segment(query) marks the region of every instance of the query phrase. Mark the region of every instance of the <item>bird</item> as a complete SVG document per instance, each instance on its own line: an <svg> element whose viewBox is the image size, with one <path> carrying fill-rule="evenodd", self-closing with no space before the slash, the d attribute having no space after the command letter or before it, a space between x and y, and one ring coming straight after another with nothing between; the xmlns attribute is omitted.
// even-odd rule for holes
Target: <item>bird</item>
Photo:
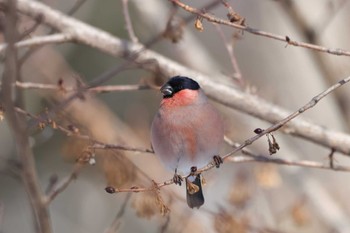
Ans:
<svg viewBox="0 0 350 233"><path fill-rule="evenodd" d="M197 168L201 168L213 161L217 168L222 162L219 152L224 136L224 124L221 116L210 102L198 83L194 80L185 76L173 76L159 89L163 96L158 111L154 117L151 128L151 139L152 147L156 155L166 168L174 172L173 182L180 185L182 180L182 175L190 174L186 178L186 195L187 203L190 208L198 208L204 204L204 199L202 185L202 175L197 173Z"/></svg>

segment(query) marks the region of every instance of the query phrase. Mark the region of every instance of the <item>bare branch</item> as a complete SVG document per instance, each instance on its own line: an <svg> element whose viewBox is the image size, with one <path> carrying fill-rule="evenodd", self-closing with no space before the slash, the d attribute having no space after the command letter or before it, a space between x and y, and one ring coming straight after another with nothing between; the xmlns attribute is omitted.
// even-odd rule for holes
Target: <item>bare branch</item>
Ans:
<svg viewBox="0 0 350 233"><path fill-rule="evenodd" d="M82 167L82 164L78 163L77 162L74 166L73 170L70 175L60 182L59 184L55 185L53 190L49 191L49 193L45 199L45 205L47 205L47 206L54 200L56 196L65 190L73 180L75 180Z"/></svg>
<svg viewBox="0 0 350 233"><path fill-rule="evenodd" d="M88 92L97 93L103 93L119 91L128 91L141 90L158 89L158 87L146 84L138 84L134 85L110 85L100 86L89 88L87 90ZM53 90L67 92L75 92L79 90L77 88L69 87L64 87L63 85L45 84L41 83L23 82L18 82L18 80L15 84L16 87L24 89L30 89L49 90ZM1 87L1 82L0 85Z"/></svg>
<svg viewBox="0 0 350 233"><path fill-rule="evenodd" d="M246 156L232 156L228 158L228 161L236 163L245 162L254 162L273 163L282 165L302 167L315 168L323 169L328 170L341 171L346 172L350 172L350 166L335 166L333 163L328 165L325 165L321 163L313 161L301 160L297 161L285 159L268 157L269 156L260 155L244 147L241 151L244 155L248 155ZM233 141L226 137L225 138L225 142L226 142L231 146L235 148L237 148L241 146L241 144L233 142Z"/></svg>
<svg viewBox="0 0 350 233"><path fill-rule="evenodd" d="M25 30L20 37L19 40L22 40L28 36L30 36L30 34L36 30L40 25L41 24L40 20L37 20L30 28Z"/></svg>
<svg viewBox="0 0 350 233"><path fill-rule="evenodd" d="M105 32L66 16L59 12L47 7L39 2L24 0L18 0L18 10L25 14L35 17L40 15L44 15L43 22L49 25L64 33L67 32L73 37L76 42L90 46L113 56L129 58L130 54L139 53L135 58L135 62L152 71L161 72L165 75L185 74L190 77L194 77L202 86L208 96L218 102L264 120L275 123L289 115L289 111L271 104L255 96L211 80L211 78L181 65L159 54L146 49L140 45L121 40ZM324 146L346 154L350 154L350 136L342 133L329 130L301 119L296 119L288 124L288 133L304 138ZM5 0L0 0L0 3L5 3ZM149 61L157 61L155 63ZM144 51L141 53L137 52Z"/></svg>
<svg viewBox="0 0 350 233"><path fill-rule="evenodd" d="M111 225L110 224L109 228L104 231L104 233L113 233L117 232L118 229L120 225L120 220L125 213L125 210L128 203L131 197L131 194L133 193L128 193L126 196L124 201Z"/></svg>
<svg viewBox="0 0 350 233"><path fill-rule="evenodd" d="M67 34L52 34L54 35L43 36L39 36L28 39L21 41L20 41L15 44L16 48L28 47L35 46L41 46L49 44L56 44L65 43L71 41L72 41L73 38ZM0 47L0 52L2 52L7 48L7 44L1 44Z"/></svg>
<svg viewBox="0 0 350 233"><path fill-rule="evenodd" d="M67 13L67 15L72 15L80 9L82 5L87 1L85 0L76 0L75 4L73 6Z"/></svg>
<svg viewBox="0 0 350 233"><path fill-rule="evenodd" d="M58 123L51 120L48 122L26 111L17 107L14 109L19 113L23 115L39 121L43 127L50 126L50 125L55 129L57 129L64 133L68 136L73 136L78 138L81 139L89 141L92 145L87 148L90 149L94 150L98 149L102 149L121 150L145 153L153 153L155 152L151 149L140 148L124 145L108 144L104 143L92 138L87 135L81 134L79 130L73 130L63 126Z"/></svg>
<svg viewBox="0 0 350 233"><path fill-rule="evenodd" d="M177 0L168 0L175 4L187 11L194 14L198 15L204 19L208 20L210 22L216 23L229 26L234 28L248 32L252 34L261 36L280 41L286 42L291 45L298 47L302 47L313 50L327 53L340 56L350 56L350 52L342 49L333 49L308 43L300 42L292 40L289 36L283 36L267 32L239 24L232 23L229 21L218 18L208 13L206 13L198 9L189 6Z"/></svg>
<svg viewBox="0 0 350 233"><path fill-rule="evenodd" d="M278 158L272 158L256 154L243 147L245 147L258 138L268 133L278 129L280 124L286 121L281 121L255 137L249 139L243 144L234 143L230 140L226 138L226 141L232 146L236 148L227 155L223 156L227 161L235 163L258 162L271 163L283 165L302 167L315 168L337 171L341 171L350 172L350 167L344 166L335 166L333 163L328 165L312 161L300 160L302 161L296 161ZM125 150L134 152L149 153L154 153L154 151L149 149L131 147L123 145L107 144L102 143L90 138L89 136L80 134L72 134L71 130L65 128L57 124L56 123L56 128L65 132L70 136L75 136L79 138L88 140L94 144L88 148L93 150L98 149L108 149ZM113 193L126 192L143 192L154 191L164 186L173 184L173 180L171 179L160 183L156 183L150 187L138 187L134 186L130 188L118 188L110 187ZM54 189L47 197L45 203L48 204L60 193L66 189L71 182L76 176L80 168L79 164L76 165L71 175L61 182L61 184ZM350 80L350 77L336 84L312 99L317 102L336 88L344 84ZM214 167L212 162L205 167L197 171L199 172L204 172ZM312 107L311 101L302 107L302 112ZM17 108L17 111L30 117L36 118L33 115ZM240 149L245 156L236 156L232 157L233 153L237 153ZM293 114L287 118L292 119Z"/></svg>
<svg viewBox="0 0 350 233"><path fill-rule="evenodd" d="M97 143L93 143L95 144L89 147L92 149L111 149L122 150L135 152L148 153L153 153L155 152L151 149L139 148L123 145L108 144L96 142Z"/></svg>
<svg viewBox="0 0 350 233"><path fill-rule="evenodd" d="M15 43L18 38L16 24L17 20L16 9L16 1L8 1L8 6L6 11L5 30L5 39L8 43L8 47L5 58L5 67L2 81L3 79L2 97L4 106L6 110L5 112L6 118L15 138L17 154L21 163L21 177L26 191L29 197L32 208L35 215L36 225L41 233L48 233L52 232L51 222L49 212L43 201L44 194L41 190L35 167L34 156L29 144L28 135L26 130L27 126L24 118L16 114L14 103L12 100L13 92L12 84L18 79L19 75L17 55L17 51L15 47Z"/></svg>
<svg viewBox="0 0 350 233"><path fill-rule="evenodd" d="M130 40L135 43L138 43L138 38L137 38L133 28L129 12L128 5L128 0L122 0L123 9L123 13L125 21L125 26L129 36Z"/></svg>
<svg viewBox="0 0 350 233"><path fill-rule="evenodd" d="M257 135L245 141L243 144L235 146L235 149L223 156L222 157L223 161L229 159L229 161L234 162L250 162L255 161L288 165L317 168L333 170L340 171L350 171L350 167L343 166L339 166L335 167L333 163L331 166L326 166L322 164L316 162L308 161L294 161L282 159L271 159L261 156L254 155L250 152L250 158L244 157L246 156L240 157L236 156L232 158L232 155L242 150L249 145L263 136L277 130L297 116L316 105L319 101L333 91L346 83L350 81L350 77L349 77L340 81L321 93L316 96L310 101L298 110L270 127ZM142 187L122 188L113 190L117 193L120 192L142 192L153 191L157 188L160 188L164 186L169 185L174 183L173 179L162 182L164 183L156 183L155 187L147 187L149 188ZM209 170L216 166L214 162L210 162L209 164L202 168L198 169L194 174L199 174ZM190 174L186 175L181 178L187 178ZM233 147L233 143L226 139ZM244 151L247 153L247 150Z"/></svg>
<svg viewBox="0 0 350 233"><path fill-rule="evenodd" d="M321 163L316 162L312 161L296 161L278 158L271 158L254 153L248 149L244 148L241 144L235 143L226 137L225 136L225 141L231 146L237 149L242 147L241 151L245 155L249 156L248 158L245 156L241 156L229 157L228 161L237 163L248 162L259 162L272 163L293 166L305 167L325 169L337 171L350 171L350 167L344 166L337 166L332 162L327 166ZM123 150L127 151L145 153L149 153L153 154L154 152L152 149L140 148L124 145L109 144L103 143L89 137L89 136L81 134L72 134L71 130L63 127L56 123L56 128L64 132L69 136L73 136L90 141L94 144L87 148L94 150L99 149L108 149ZM66 181L62 182L63 189L67 187L70 182L71 182L78 172L80 168L76 168L69 177ZM22 110L16 109L18 111L34 118L36 117ZM125 189L115 190L118 192L125 192ZM138 192L141 190L133 188L134 192ZM265 130L263 135L273 131L266 131ZM148 188L144 190L142 187L142 190L146 191L153 190ZM235 152L230 152L231 155ZM251 138L246 141L252 140ZM62 188L56 188L57 190ZM59 190L60 192L64 190Z"/></svg>
<svg viewBox="0 0 350 233"><path fill-rule="evenodd" d="M216 24L214 24L215 27L219 33L220 36L227 50L231 63L234 72L233 74L233 78L234 78L242 85L244 84L244 80L243 80L241 71L238 64L236 57L234 53L232 44L230 44L227 40L223 31L220 25Z"/></svg>
<svg viewBox="0 0 350 233"><path fill-rule="evenodd" d="M19 61L19 62L20 68L26 60L33 54L44 46L46 44L40 45L39 43L39 45L31 47L21 58ZM75 4L73 6L67 13L67 15L72 15L77 11L79 10L82 5L87 1L85 0L76 0ZM41 25L42 17L43 16L40 16L35 19L38 26ZM55 30L54 29L50 29L52 30L47 34L53 34Z"/></svg>
<svg viewBox="0 0 350 233"><path fill-rule="evenodd" d="M350 81L350 76L349 76L330 87L326 90L314 97L306 104L293 113L268 128L257 135L247 140L241 145L239 146L234 150L227 154L222 157L223 160L228 157L247 146L251 144L258 139L263 136L279 129L293 119L298 116L302 113L311 108L315 106L319 101L332 92L336 89L340 87ZM202 169L199 169L204 171L213 167L214 167L214 164L209 164L206 168Z"/></svg>

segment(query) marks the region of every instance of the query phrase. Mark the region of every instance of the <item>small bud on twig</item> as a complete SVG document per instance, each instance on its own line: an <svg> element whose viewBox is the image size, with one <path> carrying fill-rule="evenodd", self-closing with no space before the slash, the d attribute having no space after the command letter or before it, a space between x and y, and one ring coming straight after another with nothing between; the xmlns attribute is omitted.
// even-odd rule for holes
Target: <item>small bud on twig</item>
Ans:
<svg viewBox="0 0 350 233"><path fill-rule="evenodd" d="M254 133L259 134L261 134L264 130L260 128L256 128L254 131Z"/></svg>
<svg viewBox="0 0 350 233"><path fill-rule="evenodd" d="M110 186L107 186L105 189L106 192L110 194L112 194L116 192L115 188Z"/></svg>

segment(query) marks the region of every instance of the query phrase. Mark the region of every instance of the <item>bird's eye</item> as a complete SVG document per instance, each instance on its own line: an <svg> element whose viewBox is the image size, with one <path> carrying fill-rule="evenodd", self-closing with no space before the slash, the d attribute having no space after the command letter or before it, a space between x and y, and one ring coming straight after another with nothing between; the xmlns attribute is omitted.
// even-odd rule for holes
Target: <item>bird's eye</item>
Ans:
<svg viewBox="0 0 350 233"><path fill-rule="evenodd" d="M170 85L166 84L165 85L164 84L160 90L162 93L164 98L168 98L173 96L174 92L173 88Z"/></svg>

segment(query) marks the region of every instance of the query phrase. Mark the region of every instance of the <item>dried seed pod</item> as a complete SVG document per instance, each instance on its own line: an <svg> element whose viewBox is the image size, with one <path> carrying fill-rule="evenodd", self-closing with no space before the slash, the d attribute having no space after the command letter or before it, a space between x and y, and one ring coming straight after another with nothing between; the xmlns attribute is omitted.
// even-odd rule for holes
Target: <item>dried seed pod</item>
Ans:
<svg viewBox="0 0 350 233"><path fill-rule="evenodd" d="M201 32L204 30L203 24L202 23L202 19L198 17L195 21L195 25L194 23L196 29Z"/></svg>

